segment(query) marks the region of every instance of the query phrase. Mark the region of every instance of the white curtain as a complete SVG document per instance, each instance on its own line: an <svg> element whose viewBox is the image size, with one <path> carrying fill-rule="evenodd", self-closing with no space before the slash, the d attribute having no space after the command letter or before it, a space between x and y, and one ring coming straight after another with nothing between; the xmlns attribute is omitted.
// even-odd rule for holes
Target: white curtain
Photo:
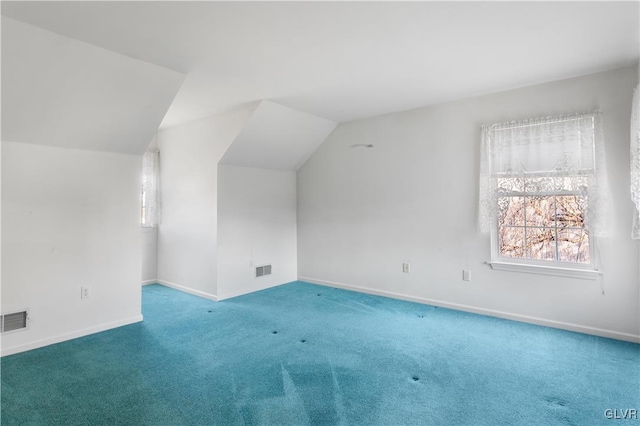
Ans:
<svg viewBox="0 0 640 426"><path fill-rule="evenodd" d="M631 197L635 205L635 209L633 218L632 233L632 238L636 239L640 239L640 83L634 91L632 106L631 129L631 143L630 147L631 167Z"/></svg>
<svg viewBox="0 0 640 426"><path fill-rule="evenodd" d="M610 195L608 188L605 157L600 112L593 113L541 118L529 120L482 126L479 208L479 227L482 232L488 232L497 221L499 196L515 191L524 192L561 193L565 191L587 195L585 221L592 236L604 236L608 233L611 213Z"/></svg>
<svg viewBox="0 0 640 426"><path fill-rule="evenodd" d="M143 160L142 195L142 205L143 209L142 222L142 227L154 227L158 225L160 221L159 184L159 151L152 151L144 153Z"/></svg>

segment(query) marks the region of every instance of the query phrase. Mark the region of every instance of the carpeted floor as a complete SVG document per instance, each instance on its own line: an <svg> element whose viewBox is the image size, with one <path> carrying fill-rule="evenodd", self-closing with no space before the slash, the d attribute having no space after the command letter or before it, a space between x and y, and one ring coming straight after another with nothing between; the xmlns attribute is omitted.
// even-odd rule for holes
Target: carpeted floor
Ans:
<svg viewBox="0 0 640 426"><path fill-rule="evenodd" d="M333 424L542 425L639 424L639 419L607 420L605 409L640 409L640 345L297 282L216 303L157 285L143 288L144 322L1 359L1 425L54 424L182 425L237 424Z"/></svg>

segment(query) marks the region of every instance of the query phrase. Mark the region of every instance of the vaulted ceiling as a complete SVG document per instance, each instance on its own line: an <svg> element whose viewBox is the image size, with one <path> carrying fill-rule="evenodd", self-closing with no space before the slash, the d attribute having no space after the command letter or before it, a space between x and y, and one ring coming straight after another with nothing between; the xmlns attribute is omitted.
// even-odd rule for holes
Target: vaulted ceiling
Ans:
<svg viewBox="0 0 640 426"><path fill-rule="evenodd" d="M268 101L261 101L243 126L241 130L220 161L221 164L269 169L288 170L298 170L333 130L337 123Z"/></svg>
<svg viewBox="0 0 640 426"><path fill-rule="evenodd" d="M144 152L184 80L183 74L107 50L4 17L2 21L2 140L70 148L136 154Z"/></svg>
<svg viewBox="0 0 640 426"><path fill-rule="evenodd" d="M8 86L10 97L19 97L21 91L43 103L32 112L45 117L45 110L70 110L62 121L66 127L74 124L68 117L81 111L72 109L73 102L92 92L91 99L102 98L106 104L104 114L111 120L127 120L119 115L139 113L145 129L135 129L141 136L157 121L168 127L265 99L336 122L346 121L631 65L639 60L640 6L638 2L303 2L96 2L70 1L18 2L2 1L2 14L14 20L2 29L3 103ZM77 41L76 53L65 56L52 41L46 48L34 48L21 36L20 22L57 34L70 45ZM25 111L11 112L6 118L3 109L3 119L17 120L23 127L28 120ZM43 89L38 95L28 79L61 87ZM144 116L141 100L154 101L158 109ZM54 102L68 87L74 95L61 105ZM178 92L181 75L187 76ZM69 76L64 85L59 84L65 74ZM24 100L19 108L29 110ZM107 107L121 104L122 110ZM54 74L37 77L38 72Z"/></svg>

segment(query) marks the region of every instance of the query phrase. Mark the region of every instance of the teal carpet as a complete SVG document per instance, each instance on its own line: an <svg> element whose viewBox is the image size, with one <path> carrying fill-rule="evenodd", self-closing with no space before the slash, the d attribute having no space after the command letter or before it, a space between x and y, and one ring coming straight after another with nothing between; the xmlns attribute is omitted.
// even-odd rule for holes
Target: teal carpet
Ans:
<svg viewBox="0 0 640 426"><path fill-rule="evenodd" d="M640 409L640 345L297 282L216 303L157 285L143 287L143 322L1 359L1 425L163 425L256 424L495 425L607 425L640 424L639 419L607 420L604 410Z"/></svg>

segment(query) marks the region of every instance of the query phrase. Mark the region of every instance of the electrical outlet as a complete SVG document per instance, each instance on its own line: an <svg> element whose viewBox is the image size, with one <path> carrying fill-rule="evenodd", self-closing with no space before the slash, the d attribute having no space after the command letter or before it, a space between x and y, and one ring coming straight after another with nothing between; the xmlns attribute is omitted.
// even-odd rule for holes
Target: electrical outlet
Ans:
<svg viewBox="0 0 640 426"><path fill-rule="evenodd" d="M88 299L89 297L89 288L87 287L81 287L81 299Z"/></svg>
<svg viewBox="0 0 640 426"><path fill-rule="evenodd" d="M463 278L461 278L465 281L471 281L471 271L469 270L463 270Z"/></svg>
<svg viewBox="0 0 640 426"><path fill-rule="evenodd" d="M402 263L402 272L405 273L410 273L410 264L408 263Z"/></svg>

